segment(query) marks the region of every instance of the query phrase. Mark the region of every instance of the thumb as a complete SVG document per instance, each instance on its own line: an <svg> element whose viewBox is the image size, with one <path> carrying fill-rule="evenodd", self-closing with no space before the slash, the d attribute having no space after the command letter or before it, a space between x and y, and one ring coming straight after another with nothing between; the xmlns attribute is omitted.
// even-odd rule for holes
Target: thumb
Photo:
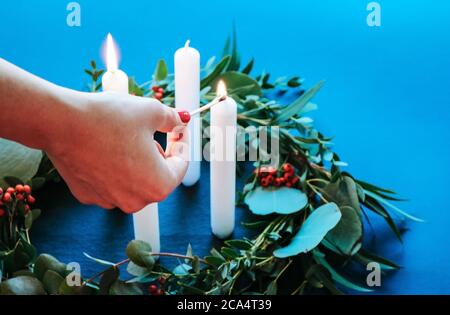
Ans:
<svg viewBox="0 0 450 315"><path fill-rule="evenodd" d="M152 127L157 131L165 133L171 132L177 127L186 125L189 122L190 118L189 112L182 110L178 111L170 107L159 102L154 102L150 112L152 123Z"/></svg>

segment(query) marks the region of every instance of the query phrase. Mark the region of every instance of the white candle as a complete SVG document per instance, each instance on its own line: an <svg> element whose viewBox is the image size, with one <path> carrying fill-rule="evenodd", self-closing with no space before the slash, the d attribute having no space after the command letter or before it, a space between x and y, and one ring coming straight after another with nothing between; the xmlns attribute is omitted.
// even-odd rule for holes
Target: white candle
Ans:
<svg viewBox="0 0 450 315"><path fill-rule="evenodd" d="M234 228L235 214L236 157L236 137L237 115L237 106L235 101L231 97L226 97L223 101L212 107L211 106L210 135L210 146L211 150L210 163L210 174L211 185L210 190L211 196L211 226L213 234L220 238L228 238L232 233ZM220 96L226 95L226 88L224 83L220 81L217 88L217 94Z"/></svg>
<svg viewBox="0 0 450 315"><path fill-rule="evenodd" d="M200 103L200 55L197 50L189 46L189 39L183 47L177 50L174 56L175 80L175 104L176 108L192 111L198 108ZM199 115L191 118L189 125L190 142L189 163L188 169L182 183L186 186L194 185L200 179L201 144L201 120Z"/></svg>
<svg viewBox="0 0 450 315"><path fill-rule="evenodd" d="M158 203L152 203L133 215L133 219L135 239L146 241L151 245L153 252L160 252L160 246L159 224L158 211ZM129 94L128 85L128 78L125 72L119 69L118 68L118 62L117 51L111 34L107 34L106 53L106 58L107 70L102 79L102 86L104 91L113 91L117 93L125 94Z"/></svg>

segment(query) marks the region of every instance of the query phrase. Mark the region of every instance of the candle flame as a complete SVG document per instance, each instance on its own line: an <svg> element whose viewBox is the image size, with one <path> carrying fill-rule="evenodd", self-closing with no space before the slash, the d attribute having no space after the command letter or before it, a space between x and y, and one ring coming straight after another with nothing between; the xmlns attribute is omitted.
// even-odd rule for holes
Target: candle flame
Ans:
<svg viewBox="0 0 450 315"><path fill-rule="evenodd" d="M225 83L221 80L220 80L217 85L216 95L222 98L227 96L227 89Z"/></svg>
<svg viewBox="0 0 450 315"><path fill-rule="evenodd" d="M118 68L118 50L116 45L111 34L109 32L107 36L106 47L106 66L108 71L116 71Z"/></svg>

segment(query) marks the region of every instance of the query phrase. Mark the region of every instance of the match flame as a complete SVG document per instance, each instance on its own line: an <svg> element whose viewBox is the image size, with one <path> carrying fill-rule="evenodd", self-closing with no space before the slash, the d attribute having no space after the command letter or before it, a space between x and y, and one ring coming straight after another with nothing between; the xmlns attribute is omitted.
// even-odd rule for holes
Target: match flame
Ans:
<svg viewBox="0 0 450 315"><path fill-rule="evenodd" d="M118 49L110 33L108 33L106 43L106 66L108 71L114 71L118 70Z"/></svg>
<svg viewBox="0 0 450 315"><path fill-rule="evenodd" d="M227 89L225 83L221 80L220 80L217 85L217 89L216 92L217 96L222 97L226 97L227 95Z"/></svg>

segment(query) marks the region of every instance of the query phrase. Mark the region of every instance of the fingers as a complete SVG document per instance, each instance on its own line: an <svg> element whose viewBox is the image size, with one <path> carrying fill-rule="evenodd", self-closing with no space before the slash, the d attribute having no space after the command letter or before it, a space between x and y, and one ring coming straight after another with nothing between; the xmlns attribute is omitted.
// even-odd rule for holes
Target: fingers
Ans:
<svg viewBox="0 0 450 315"><path fill-rule="evenodd" d="M156 101L152 101L148 108L149 124L155 131L159 131L165 133L171 132L175 127L185 125L190 119L190 114L186 111L178 111L168 106Z"/></svg>
<svg viewBox="0 0 450 315"><path fill-rule="evenodd" d="M172 132L168 133L167 138L167 146L165 154L166 156L166 163L169 169L172 173L175 178L176 184L177 186L181 182L186 172L188 166L189 158L189 129L183 126L182 127L178 126Z"/></svg>

